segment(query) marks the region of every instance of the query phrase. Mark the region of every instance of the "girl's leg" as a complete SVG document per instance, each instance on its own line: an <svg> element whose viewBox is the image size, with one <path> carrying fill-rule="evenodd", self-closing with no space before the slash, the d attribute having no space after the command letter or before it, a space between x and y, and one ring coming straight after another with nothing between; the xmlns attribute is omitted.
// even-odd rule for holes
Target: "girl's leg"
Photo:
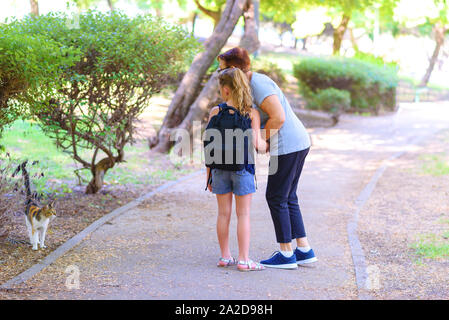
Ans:
<svg viewBox="0 0 449 320"><path fill-rule="evenodd" d="M232 192L224 194L216 194L218 207L217 228L216 227L218 240L221 252L221 257L227 259L231 258L231 255L229 247L229 227L232 209Z"/></svg>
<svg viewBox="0 0 449 320"><path fill-rule="evenodd" d="M237 226L237 234L238 240L239 252L238 261L245 261L249 260L249 254L250 232L250 210L251 204L252 194L246 194L248 195L241 196L235 195L236 202Z"/></svg>

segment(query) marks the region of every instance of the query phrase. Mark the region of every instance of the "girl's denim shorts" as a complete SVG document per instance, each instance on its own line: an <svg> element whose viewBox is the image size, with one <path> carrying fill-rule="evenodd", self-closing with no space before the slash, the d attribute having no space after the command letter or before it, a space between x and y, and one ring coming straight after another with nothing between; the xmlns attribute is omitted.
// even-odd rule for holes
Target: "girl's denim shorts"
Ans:
<svg viewBox="0 0 449 320"><path fill-rule="evenodd" d="M224 194L228 193L232 191L236 195L241 196L253 193L256 191L255 180L254 175L244 169L239 171L228 171L217 169L212 169L212 193L217 194Z"/></svg>

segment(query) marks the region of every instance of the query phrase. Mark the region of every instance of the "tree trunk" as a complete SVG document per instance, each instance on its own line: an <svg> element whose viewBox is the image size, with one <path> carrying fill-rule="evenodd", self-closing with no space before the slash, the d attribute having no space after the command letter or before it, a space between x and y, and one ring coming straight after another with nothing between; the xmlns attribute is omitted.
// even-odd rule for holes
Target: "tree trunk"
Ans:
<svg viewBox="0 0 449 320"><path fill-rule="evenodd" d="M348 24L350 19L350 15L343 14L343 16L340 25L334 30L333 37L333 55L338 55L340 52L341 45L342 43L343 37L347 29Z"/></svg>
<svg viewBox="0 0 449 320"><path fill-rule="evenodd" d="M196 22L198 15L198 13L196 12L194 12L192 20L192 35L196 34L195 33L195 28Z"/></svg>
<svg viewBox="0 0 449 320"><path fill-rule="evenodd" d="M354 50L357 52L359 51L359 47L358 46L357 41L354 35L353 30L351 27L350 30L349 28L351 42Z"/></svg>
<svg viewBox="0 0 449 320"><path fill-rule="evenodd" d="M91 169L92 177L92 178L88 185L86 189L86 194L95 194L103 187L104 181L104 177L107 171L113 167L115 163L109 158L105 158L100 161Z"/></svg>
<svg viewBox="0 0 449 320"><path fill-rule="evenodd" d="M199 100L203 95L197 98L197 94L203 77L206 72L223 47L225 45L245 7L247 0L228 0L220 22L209 39L204 43L205 49L195 57L191 66L183 78L169 106L168 110L158 134L155 138L150 141L150 148L154 148L157 152L166 152L171 148L170 134L172 130L181 124L192 107L192 103Z"/></svg>
<svg viewBox="0 0 449 320"><path fill-rule="evenodd" d="M213 19L214 23L214 29L216 28L221 19L221 15L222 13L220 10L216 11L210 10L201 5L198 0L194 0L194 1L197 6L199 10L208 16Z"/></svg>
<svg viewBox="0 0 449 320"><path fill-rule="evenodd" d="M110 11L114 11L114 6L112 0L107 0L108 5L110 9Z"/></svg>
<svg viewBox="0 0 449 320"><path fill-rule="evenodd" d="M258 38L257 17L255 9L259 4L259 0L249 0L247 4L247 8L245 8L244 17L244 33L240 41L239 46L245 48L249 53L253 53L257 51L260 46L260 42Z"/></svg>
<svg viewBox="0 0 449 320"><path fill-rule="evenodd" d="M221 98L219 92L218 73L215 71L189 109L189 111L186 116L178 127L180 129L190 131L192 130L193 121L200 121L206 117L207 113L211 107L219 103ZM256 32L252 35L258 38L252 41L240 41L242 47L246 49L249 53L253 53L253 50L257 50L253 44L256 42L260 44L258 37L258 33ZM244 9L249 10L255 10L250 6L248 6ZM251 45L251 47L247 47L247 45Z"/></svg>
<svg viewBox="0 0 449 320"><path fill-rule="evenodd" d="M38 0L30 0L31 12L32 15L37 17L38 15L39 17L39 9Z"/></svg>
<svg viewBox="0 0 449 320"><path fill-rule="evenodd" d="M425 87L428 83L433 70L438 58L441 49L444 43L445 32L446 30L440 25L435 25L434 27L434 31L435 39L436 43L434 51L431 58L429 62L429 65L424 76L421 81L419 85L421 87Z"/></svg>

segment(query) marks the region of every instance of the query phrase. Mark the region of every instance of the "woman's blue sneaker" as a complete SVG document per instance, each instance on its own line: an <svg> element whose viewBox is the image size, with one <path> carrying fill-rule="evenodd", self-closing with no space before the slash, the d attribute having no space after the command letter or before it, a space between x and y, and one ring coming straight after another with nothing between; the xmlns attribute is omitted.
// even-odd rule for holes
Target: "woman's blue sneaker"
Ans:
<svg viewBox="0 0 449 320"><path fill-rule="evenodd" d="M269 259L260 261L260 264L266 267L274 268L287 269L297 269L296 257L294 253L291 257L285 257L281 252L277 251L272 254L272 255Z"/></svg>
<svg viewBox="0 0 449 320"><path fill-rule="evenodd" d="M294 252L294 256L296 256L296 263L299 265L307 264L312 263L317 261L317 259L315 255L313 250L311 249L307 252L304 253L297 248L296 248Z"/></svg>

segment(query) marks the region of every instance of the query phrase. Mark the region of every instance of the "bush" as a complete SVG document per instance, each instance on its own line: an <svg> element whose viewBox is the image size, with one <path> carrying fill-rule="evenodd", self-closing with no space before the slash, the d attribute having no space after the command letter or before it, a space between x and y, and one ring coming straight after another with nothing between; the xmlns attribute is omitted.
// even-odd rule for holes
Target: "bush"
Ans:
<svg viewBox="0 0 449 320"><path fill-rule="evenodd" d="M195 52L199 47L198 42L180 27L171 25L149 15L130 18L119 11L106 14L90 11L79 16L79 25L73 28L66 15L54 13L33 18L28 18L12 23L11 28L28 35L43 37L58 44L59 48L66 48L76 59L76 63L64 67L57 80L60 84L46 96L38 95L27 101L32 114L37 117L45 133L55 141L57 146L69 154L85 168L91 170L92 178L86 190L87 193L95 193L103 186L103 179L106 172L117 164L124 161L124 146L133 142L135 130L135 121L147 106L147 102L150 97L164 88L182 67L192 59ZM92 150L91 159L83 159L79 152L80 148ZM49 83L40 83L45 87Z"/></svg>
<svg viewBox="0 0 449 320"><path fill-rule="evenodd" d="M63 67L73 65L75 61L74 56L70 54L68 49L60 46L54 41L39 35L31 35L15 28L13 23L9 25L0 25L0 135L4 127L19 118L22 118L27 115L26 109L23 108L23 104L27 97L43 96L48 95L48 91L53 91L59 84L58 80L63 71Z"/></svg>
<svg viewBox="0 0 449 320"><path fill-rule="evenodd" d="M282 88L285 85L286 81L286 77L282 69L276 64L266 60L262 59L253 59L252 62L252 70L256 72L264 74L271 78L278 86Z"/></svg>
<svg viewBox="0 0 449 320"><path fill-rule="evenodd" d="M393 69L398 69L399 65L395 62L387 62L381 57L373 54L360 51L357 51L354 56L354 58L362 61L377 65L381 67L389 67Z"/></svg>
<svg viewBox="0 0 449 320"><path fill-rule="evenodd" d="M10 160L8 153L4 157L0 157L0 240L7 238L11 230L12 224L11 226L13 212L16 208L18 203L21 205L25 202L23 197L18 198L18 193L14 191L19 188L19 184L17 183L17 179L13 179L13 173L17 166L14 162Z"/></svg>
<svg viewBox="0 0 449 320"><path fill-rule="evenodd" d="M315 109L330 112L335 114L339 114L345 111L350 109L350 103L351 101L349 92L345 90L341 90L333 88L326 88L328 89L321 90L317 93L312 96L307 102L307 107L311 109Z"/></svg>
<svg viewBox="0 0 449 320"><path fill-rule="evenodd" d="M300 91L306 100L310 101L319 91L330 88L348 91L350 93L351 107L349 111L360 112L364 112L368 111L377 114L381 108L388 110L394 110L396 107L396 89L398 82L395 70L387 67L381 67L355 59L347 58L307 58L294 65L294 75L299 81Z"/></svg>

